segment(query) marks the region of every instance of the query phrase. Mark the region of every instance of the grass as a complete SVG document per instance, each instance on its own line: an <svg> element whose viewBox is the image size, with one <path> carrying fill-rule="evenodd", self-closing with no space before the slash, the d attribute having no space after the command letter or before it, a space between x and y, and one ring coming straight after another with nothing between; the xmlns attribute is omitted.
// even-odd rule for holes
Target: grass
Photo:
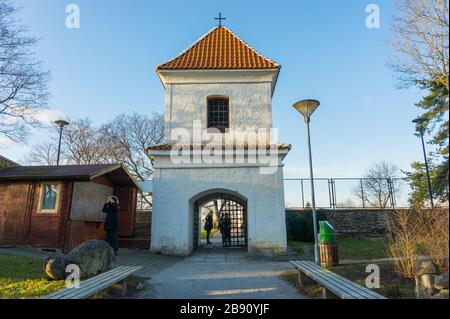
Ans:
<svg viewBox="0 0 450 319"><path fill-rule="evenodd" d="M36 299L59 290L65 288L65 281L48 281L42 271L43 260L35 258L14 256L0 253L0 299ZM146 280L132 276L127 279L128 290L127 288L127 296L130 296L146 287ZM108 288L92 296L93 299L118 298L122 297L114 288Z"/></svg>
<svg viewBox="0 0 450 319"><path fill-rule="evenodd" d="M386 241L381 239L371 240L361 237L339 237L337 238L339 260L345 260L349 259L356 260L362 260L382 258L388 258ZM294 252L298 255L304 255L303 245L308 245L313 253L314 251L312 243L296 241L289 241L289 245Z"/></svg>
<svg viewBox="0 0 450 319"><path fill-rule="evenodd" d="M304 256L306 257L305 250L304 252L304 247L305 245L309 247L311 252L314 253L314 245L312 244L313 243L290 240L289 242L288 240L288 245L292 250L292 251L295 255Z"/></svg>
<svg viewBox="0 0 450 319"><path fill-rule="evenodd" d="M202 227L201 232L201 239L206 239L206 232ZM211 230L210 237L211 238L215 233L219 232L219 229L214 228Z"/></svg>
<svg viewBox="0 0 450 319"><path fill-rule="evenodd" d="M52 293L65 287L65 281L50 281L46 279L42 271L43 260L34 258L14 256L5 254L0 254L0 299L28 299L39 298L45 295Z"/></svg>
<svg viewBox="0 0 450 319"><path fill-rule="evenodd" d="M396 274L392 263L388 262L385 262L377 264L380 268L380 289L372 289L376 292L390 299L415 299L415 285L414 281L400 277ZM365 286L365 281L368 274L365 272L366 264L347 264L329 268L329 270L334 272L362 286ZM297 270L290 270L281 274L280 277L284 280L295 286L311 298L316 299L321 297L322 292L320 286L316 284L305 285L304 287L300 289L297 278Z"/></svg>
<svg viewBox="0 0 450 319"><path fill-rule="evenodd" d="M370 240L361 238L361 239L349 237L347 238L337 238L338 250L339 258L342 260L350 259L357 260L373 259L382 258L388 258L387 248L387 244L385 240Z"/></svg>

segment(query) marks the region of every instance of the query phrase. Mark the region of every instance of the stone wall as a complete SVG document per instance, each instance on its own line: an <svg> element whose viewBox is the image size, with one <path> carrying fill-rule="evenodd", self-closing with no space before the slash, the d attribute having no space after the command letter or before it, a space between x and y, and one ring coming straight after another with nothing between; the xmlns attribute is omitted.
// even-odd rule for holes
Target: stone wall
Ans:
<svg viewBox="0 0 450 319"><path fill-rule="evenodd" d="M321 209L317 210L326 214L326 218L335 229L337 233L361 233L386 232L386 218L391 211L389 210L360 209L344 210L345 209L331 210ZM304 212L304 210L296 210L300 213Z"/></svg>
<svg viewBox="0 0 450 319"><path fill-rule="evenodd" d="M145 239L143 238L150 240L151 222L151 211L136 210L136 218L134 236L136 238Z"/></svg>
<svg viewBox="0 0 450 319"><path fill-rule="evenodd" d="M151 220L151 210L138 210L140 209L136 210L136 223L146 223L150 224Z"/></svg>
<svg viewBox="0 0 450 319"><path fill-rule="evenodd" d="M325 212L328 221L331 223L338 233L362 233L385 232L387 226L386 221L387 214L391 212L390 210L376 210L363 209L359 210L330 210Z"/></svg>

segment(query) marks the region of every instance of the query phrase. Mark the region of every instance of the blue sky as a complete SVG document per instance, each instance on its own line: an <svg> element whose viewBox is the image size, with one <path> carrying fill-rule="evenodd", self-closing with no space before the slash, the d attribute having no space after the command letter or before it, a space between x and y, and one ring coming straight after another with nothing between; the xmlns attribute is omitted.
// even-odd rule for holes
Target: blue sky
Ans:
<svg viewBox="0 0 450 319"><path fill-rule="evenodd" d="M317 177L359 177L372 162L386 160L406 170L412 161L421 160L420 142L413 134L414 128L411 122L420 112L414 105L420 99L420 91L396 89L392 71L386 66L390 50L387 44L390 20L395 10L393 1L374 1L381 9L381 29L366 29L366 7L371 1L354 0L340 1L321 0L283 1L209 1L89 0L19 0L23 8L20 17L34 35L43 38L37 48L37 55L52 72L50 107L54 110L49 116L87 117L100 124L123 112L151 113L164 111L164 90L154 70L155 66L177 55L215 25L214 17L220 12L227 18L224 24L256 49L283 66L273 100L273 126L279 128L279 140L294 145L285 162L285 177L304 177L308 175L305 126L302 119L291 106L298 99L313 98L320 100L322 104L312 118L312 139L315 173ZM69 29L65 28L66 6L71 3L79 4L81 14L81 29ZM14 160L20 160L28 150L28 145L9 145L0 149L1 153ZM46 139L46 130L38 130L29 140L29 145Z"/></svg>

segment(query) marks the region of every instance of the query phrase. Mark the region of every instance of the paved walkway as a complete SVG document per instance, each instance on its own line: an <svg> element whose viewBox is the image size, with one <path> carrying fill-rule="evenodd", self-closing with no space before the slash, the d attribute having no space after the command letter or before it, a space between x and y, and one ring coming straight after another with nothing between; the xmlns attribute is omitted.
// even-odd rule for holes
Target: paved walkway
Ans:
<svg viewBox="0 0 450 319"><path fill-rule="evenodd" d="M147 251L143 251L128 249L120 249L118 258L116 256L116 261L117 265L128 266L142 266L142 268L137 272L133 275L145 278L150 278L155 273L162 271L167 268L177 263L182 261L185 257L170 256L159 254L154 254Z"/></svg>
<svg viewBox="0 0 450 319"><path fill-rule="evenodd" d="M207 248L201 248L197 250L190 256L168 268L152 275L147 289L136 296L138 298L195 299L208 298L215 298L222 299L227 298L272 299L300 299L307 298L294 287L277 276L281 273L293 267L287 262L260 261L247 258L245 249L228 249L212 245Z"/></svg>

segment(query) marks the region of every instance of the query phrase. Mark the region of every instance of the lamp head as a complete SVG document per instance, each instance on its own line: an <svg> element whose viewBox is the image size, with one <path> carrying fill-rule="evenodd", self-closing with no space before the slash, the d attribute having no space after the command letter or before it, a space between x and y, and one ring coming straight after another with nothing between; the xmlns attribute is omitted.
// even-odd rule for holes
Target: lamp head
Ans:
<svg viewBox="0 0 450 319"><path fill-rule="evenodd" d="M305 99L307 100L303 100L296 102L293 106L294 108L304 116L305 122L309 122L310 117L319 106L320 102L316 100L312 99Z"/></svg>
<svg viewBox="0 0 450 319"><path fill-rule="evenodd" d="M63 127L69 125L70 123L64 120L58 120L53 123L57 124L59 127Z"/></svg>

